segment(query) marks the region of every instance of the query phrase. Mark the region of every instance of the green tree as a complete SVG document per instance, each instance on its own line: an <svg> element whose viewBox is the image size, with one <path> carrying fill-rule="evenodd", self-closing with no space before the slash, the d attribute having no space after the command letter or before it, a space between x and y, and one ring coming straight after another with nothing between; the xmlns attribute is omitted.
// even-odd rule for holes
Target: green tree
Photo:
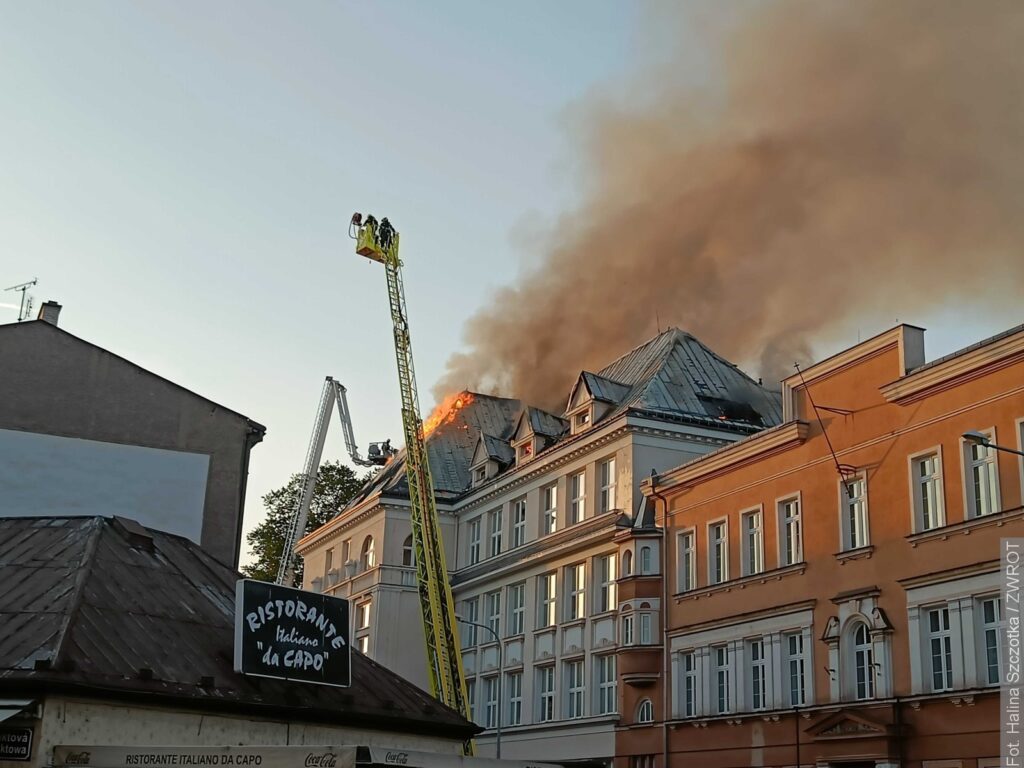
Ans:
<svg viewBox="0 0 1024 768"><path fill-rule="evenodd" d="M267 511L265 519L246 536L254 560L240 569L246 577L271 582L276 579L284 543L292 517L297 507L302 483L302 474L294 474L286 485L263 496L263 503ZM368 478L358 478L353 470L339 462L328 462L321 465L319 469L305 529L307 533L316 529L338 514L356 494ZM299 557L296 567L294 586L300 586L302 581L302 561Z"/></svg>

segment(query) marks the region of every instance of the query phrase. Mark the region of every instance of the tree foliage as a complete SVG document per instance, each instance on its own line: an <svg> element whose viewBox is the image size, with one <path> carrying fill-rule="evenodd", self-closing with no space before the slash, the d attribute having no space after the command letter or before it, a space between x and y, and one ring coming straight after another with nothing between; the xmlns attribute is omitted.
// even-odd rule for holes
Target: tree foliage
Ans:
<svg viewBox="0 0 1024 768"><path fill-rule="evenodd" d="M246 577L271 582L276 579L284 543L292 517L298 504L302 481L302 474L294 474L285 486L269 492L262 497L267 513L263 521L246 536L251 550L252 562L242 567L242 572ZM339 462L326 462L319 467L306 526L307 533L321 526L340 512L356 494L367 478L359 478L353 470ZM302 584L302 558L297 561L294 587Z"/></svg>

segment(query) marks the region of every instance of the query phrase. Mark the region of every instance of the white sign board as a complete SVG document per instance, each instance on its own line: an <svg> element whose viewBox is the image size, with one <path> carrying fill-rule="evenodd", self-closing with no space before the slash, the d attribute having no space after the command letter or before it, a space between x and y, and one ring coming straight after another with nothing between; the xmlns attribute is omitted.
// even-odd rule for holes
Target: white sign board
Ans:
<svg viewBox="0 0 1024 768"><path fill-rule="evenodd" d="M200 541L209 462L208 455L111 443L12 430L0 429L0 515L13 517L118 515L136 520L145 526Z"/></svg>
<svg viewBox="0 0 1024 768"><path fill-rule="evenodd" d="M354 768L356 760L356 746L266 746L246 747L224 746L198 747L175 747L62 745L54 747L53 764L57 766L78 766L90 768L192 768L200 766L210 766L214 768Z"/></svg>

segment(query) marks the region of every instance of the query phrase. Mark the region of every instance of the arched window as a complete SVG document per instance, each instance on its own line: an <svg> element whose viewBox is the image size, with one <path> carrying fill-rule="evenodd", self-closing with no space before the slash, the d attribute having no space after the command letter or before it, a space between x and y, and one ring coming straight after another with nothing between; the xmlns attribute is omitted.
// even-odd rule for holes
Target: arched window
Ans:
<svg viewBox="0 0 1024 768"><path fill-rule="evenodd" d="M363 571L372 568L376 565L373 536L367 536L364 540L361 550L361 564Z"/></svg>
<svg viewBox="0 0 1024 768"><path fill-rule="evenodd" d="M640 552L640 573L643 575L648 575L652 572L651 555L651 547L647 546L642 546Z"/></svg>
<svg viewBox="0 0 1024 768"><path fill-rule="evenodd" d="M633 558L632 551L626 550L623 554L622 560L623 574L625 576L631 576L632 574Z"/></svg>
<svg viewBox="0 0 1024 768"><path fill-rule="evenodd" d="M869 628L864 621L856 621L847 632L847 646L849 653L846 668L848 670L850 682L849 691L854 699L862 700L875 698L875 668L872 641Z"/></svg>
<svg viewBox="0 0 1024 768"><path fill-rule="evenodd" d="M653 723L654 719L654 713L652 701L648 698L645 698L640 701L638 705L635 721L639 724L646 724Z"/></svg>
<svg viewBox="0 0 1024 768"><path fill-rule="evenodd" d="M415 565L413 546L413 538L411 533L405 540L403 544L402 557L402 565L408 567Z"/></svg>

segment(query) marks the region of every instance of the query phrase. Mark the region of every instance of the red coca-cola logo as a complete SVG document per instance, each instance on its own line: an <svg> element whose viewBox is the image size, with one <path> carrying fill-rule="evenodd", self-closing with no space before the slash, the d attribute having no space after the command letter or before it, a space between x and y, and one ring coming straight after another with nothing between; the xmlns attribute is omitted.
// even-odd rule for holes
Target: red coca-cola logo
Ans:
<svg viewBox="0 0 1024 768"><path fill-rule="evenodd" d="M336 768L337 760L335 755L331 753L324 753L320 754L310 753L306 756L304 764L305 768Z"/></svg>
<svg viewBox="0 0 1024 768"><path fill-rule="evenodd" d="M90 765L91 753L87 751L82 751L75 753L69 753L64 760L64 765Z"/></svg>

